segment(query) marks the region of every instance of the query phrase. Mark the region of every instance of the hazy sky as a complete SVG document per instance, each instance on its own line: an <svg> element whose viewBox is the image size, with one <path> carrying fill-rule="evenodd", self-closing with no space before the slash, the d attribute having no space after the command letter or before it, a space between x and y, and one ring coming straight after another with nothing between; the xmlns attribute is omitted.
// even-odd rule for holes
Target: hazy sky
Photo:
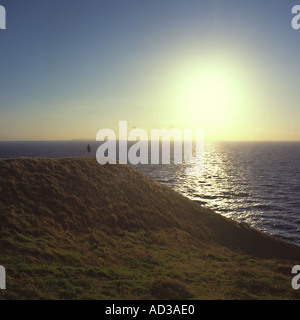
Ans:
<svg viewBox="0 0 300 320"><path fill-rule="evenodd" d="M117 133L119 120L128 120L128 128L137 127L148 130L157 128L204 129L206 139L231 140L300 140L300 32L292 29L292 7L300 1L276 0L111 0L0 0L7 13L7 30L0 30L0 140L54 140L95 138L97 131L103 128L113 128Z"/></svg>

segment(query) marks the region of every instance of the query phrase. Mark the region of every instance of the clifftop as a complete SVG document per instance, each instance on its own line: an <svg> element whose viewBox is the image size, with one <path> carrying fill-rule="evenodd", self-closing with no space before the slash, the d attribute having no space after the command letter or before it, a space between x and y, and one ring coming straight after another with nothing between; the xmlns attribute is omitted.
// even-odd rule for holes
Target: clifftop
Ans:
<svg viewBox="0 0 300 320"><path fill-rule="evenodd" d="M162 297L154 290L159 281L174 281L173 285L182 286L186 295L178 298L199 297L210 297L209 285L205 284L206 290L197 292L200 275L188 276L188 282L182 275L180 284L165 271L180 272L178 268L187 274L192 267L191 275L197 272L194 267L198 264L199 275L204 264L208 275L208 261L213 261L217 264L230 266L237 272L244 268L240 263L241 259L253 259L264 266L261 270L268 270L267 266L277 259L278 272L291 281L289 265L293 267L293 262L300 262L300 247L285 242L259 232L247 226L225 218L156 182L127 165L100 165L92 158L34 159L0 159L0 217L1 221L0 234L1 264L6 267L8 279L7 292L1 293L0 298L19 298L31 296L37 298L82 298L86 295L98 298L145 298L170 298L167 293ZM296 293L291 289L289 281L286 288L275 294L287 296L287 292L293 297ZM235 298L241 298L245 295L262 293L249 292L247 286L239 288L241 295ZM131 270L140 276L140 282L133 281ZM188 289L186 283L195 280L195 285ZM233 283L232 294L237 290ZM122 289L119 293L115 292L121 285ZM184 267L184 260L189 266Z"/></svg>

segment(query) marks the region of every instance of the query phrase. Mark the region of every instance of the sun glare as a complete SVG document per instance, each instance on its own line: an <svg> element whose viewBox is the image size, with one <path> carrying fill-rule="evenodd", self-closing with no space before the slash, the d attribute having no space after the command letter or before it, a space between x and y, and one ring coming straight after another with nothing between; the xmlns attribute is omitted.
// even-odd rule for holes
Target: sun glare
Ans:
<svg viewBox="0 0 300 320"><path fill-rule="evenodd" d="M200 116L209 121L216 121L221 118L223 119L228 117L232 112L232 107L236 102L234 89L228 78L222 75L215 74L211 74L201 75L187 91L185 106L186 108L186 112L190 114L191 117Z"/></svg>
<svg viewBox="0 0 300 320"><path fill-rule="evenodd" d="M236 65L224 62L214 61L210 60L210 62L196 65L185 70L184 75L180 77L181 82L177 84L178 99L177 110L177 118L186 126L198 127L219 136L222 131L229 133L243 118L248 117L251 105L250 92L247 79L245 76L245 71L239 69Z"/></svg>

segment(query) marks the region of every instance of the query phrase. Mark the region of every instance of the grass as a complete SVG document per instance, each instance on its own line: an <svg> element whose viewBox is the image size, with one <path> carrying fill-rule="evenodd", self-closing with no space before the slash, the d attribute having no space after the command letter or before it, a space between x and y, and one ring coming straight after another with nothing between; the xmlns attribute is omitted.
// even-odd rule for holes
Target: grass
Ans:
<svg viewBox="0 0 300 320"><path fill-rule="evenodd" d="M0 264L6 267L7 275L7 290L0 292L0 299L185 299L300 299L300 293L291 288L291 268L300 262L300 251L299 247L263 234L245 225L231 221L183 197L172 190L150 179L127 165L100 165L93 159L67 158L63 159L16 159L0 161Z"/></svg>

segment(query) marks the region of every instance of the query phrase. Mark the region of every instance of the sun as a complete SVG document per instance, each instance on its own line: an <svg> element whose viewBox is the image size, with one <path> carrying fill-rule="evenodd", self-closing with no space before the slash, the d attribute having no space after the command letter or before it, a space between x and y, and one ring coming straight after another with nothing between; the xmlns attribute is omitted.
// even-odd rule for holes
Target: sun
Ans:
<svg viewBox="0 0 300 320"><path fill-rule="evenodd" d="M191 117L196 116L196 117L200 116L207 121L218 121L218 119L226 119L232 114L233 108L236 104L236 95L234 85L230 81L226 75L214 73L209 73L205 74L201 74L195 81L187 91L185 106L186 108L186 112L190 114Z"/></svg>
<svg viewBox="0 0 300 320"><path fill-rule="evenodd" d="M236 65L224 62L210 60L209 62L205 61L201 64L194 64L194 67L190 67L182 74L180 84L178 81L177 89L178 93L177 116L178 120L186 126L201 128L214 133L219 136L225 132L232 131L249 113L251 101L246 78L243 73Z"/></svg>

